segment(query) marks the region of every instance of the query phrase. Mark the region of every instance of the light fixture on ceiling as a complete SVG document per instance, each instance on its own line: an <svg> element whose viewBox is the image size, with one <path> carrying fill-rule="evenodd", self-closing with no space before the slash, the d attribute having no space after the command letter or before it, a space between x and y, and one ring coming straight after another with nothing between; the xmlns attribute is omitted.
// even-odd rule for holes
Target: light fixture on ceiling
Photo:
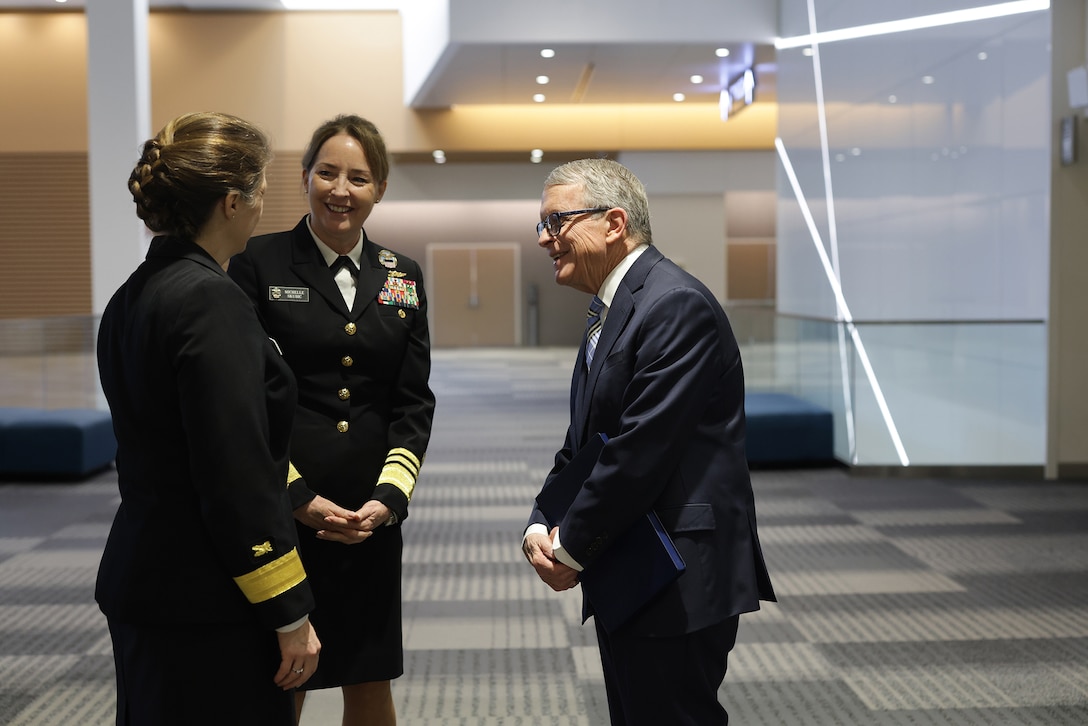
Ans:
<svg viewBox="0 0 1088 726"><path fill-rule="evenodd" d="M538 75L535 80L538 85L545 85L550 82L550 78L546 75Z"/></svg>
<svg viewBox="0 0 1088 726"><path fill-rule="evenodd" d="M546 98L544 94L539 93L533 95L533 101L537 103L541 103L545 102Z"/></svg>
<svg viewBox="0 0 1088 726"><path fill-rule="evenodd" d="M542 58L549 59L554 57L556 53L554 49L546 48L540 51L540 55Z"/></svg>
<svg viewBox="0 0 1088 726"><path fill-rule="evenodd" d="M721 47L715 50L715 55L720 58L728 57L730 54L729 48Z"/></svg>
<svg viewBox="0 0 1088 726"><path fill-rule="evenodd" d="M728 120L733 115L754 102L756 82L753 68L749 67L738 77L721 90L719 98L719 110L720 118L723 122Z"/></svg>
<svg viewBox="0 0 1088 726"><path fill-rule="evenodd" d="M892 104L896 104L898 100L897 96L895 94L891 94L888 98L888 103Z"/></svg>
<svg viewBox="0 0 1088 726"><path fill-rule="evenodd" d="M795 48L803 46L864 38L894 33L945 26L1049 9L1050 0L1018 0L1013 2L999 3L985 6L864 25L784 38L775 39L775 49Z"/></svg>
<svg viewBox="0 0 1088 726"><path fill-rule="evenodd" d="M686 100L685 94L677 92L678 93L674 93L672 97L675 102L682 102Z"/></svg>
<svg viewBox="0 0 1088 726"><path fill-rule="evenodd" d="M446 156L444 150L434 150L432 153L432 158L436 164L442 164L446 163Z"/></svg>
<svg viewBox="0 0 1088 726"><path fill-rule="evenodd" d="M697 74L690 76L691 83L696 85L704 83L704 76Z"/></svg>
<svg viewBox="0 0 1088 726"><path fill-rule="evenodd" d="M542 161L544 153L542 149L533 149L530 154L530 159L531 163L538 164Z"/></svg>
<svg viewBox="0 0 1088 726"><path fill-rule="evenodd" d="M988 53L984 51L980 51L977 55L978 60L983 61L987 60L988 58Z"/></svg>
<svg viewBox="0 0 1088 726"><path fill-rule="evenodd" d="M926 85L931 85L935 83L935 78L931 75L927 75L922 77L922 83Z"/></svg>

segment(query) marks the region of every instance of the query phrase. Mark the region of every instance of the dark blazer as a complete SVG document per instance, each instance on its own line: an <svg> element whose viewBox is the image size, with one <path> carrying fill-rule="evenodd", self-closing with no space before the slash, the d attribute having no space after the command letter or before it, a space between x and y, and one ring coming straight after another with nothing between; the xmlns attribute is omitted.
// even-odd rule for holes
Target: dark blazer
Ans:
<svg viewBox="0 0 1088 726"><path fill-rule="evenodd" d="M299 404L292 441L292 462L303 478L291 484L292 503L296 508L314 496L308 485L320 486L319 493L345 507L356 509L372 498L384 502L401 522L408 516L408 504L429 439L435 400L429 387L430 357L427 303L420 265L407 257L382 249L366 238L353 309L349 310L303 218L293 230L255 237L229 264L229 274L253 300L299 381Z"/></svg>
<svg viewBox="0 0 1088 726"><path fill-rule="evenodd" d="M102 557L95 596L106 616L134 624L259 622L270 628L290 624L312 610L314 602L297 551L297 536L284 481L287 472L289 435L296 396L295 378L261 325L251 302L204 250L189 241L156 237L145 260L115 294L103 312L98 339L98 361L103 390L111 410L118 444L117 465L121 502Z"/></svg>
<svg viewBox="0 0 1088 726"><path fill-rule="evenodd" d="M775 599L759 544L753 495L745 453L744 382L739 349L723 309L707 288L650 245L625 275L610 308L595 351L592 370L585 371L584 344L576 363L571 392L571 422L549 480L594 433L603 432L610 437L593 472L559 526L564 549L587 570L616 537L651 509L656 511L687 564L686 572L632 620L626 632L636 635L677 635L702 629L734 615L759 609L758 601ZM534 511L530 521L544 523L539 511ZM584 616L592 614L592 603L585 603Z"/></svg>

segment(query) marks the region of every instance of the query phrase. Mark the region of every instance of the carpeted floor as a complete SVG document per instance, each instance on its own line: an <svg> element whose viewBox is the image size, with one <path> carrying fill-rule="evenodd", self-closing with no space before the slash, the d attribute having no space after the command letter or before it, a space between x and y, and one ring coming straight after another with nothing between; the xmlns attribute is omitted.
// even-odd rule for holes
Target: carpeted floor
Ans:
<svg viewBox="0 0 1088 726"><path fill-rule="evenodd" d="M981 725L1082 726L1088 723L1088 483L864 478L834 469L754 471L760 534L780 601L744 618L721 696L737 726L940 726ZM579 625L579 595L551 593L525 562L518 549L524 520L565 428L571 350L436 351L433 383L438 399L434 437L405 528L404 618L407 674L393 684L401 726L584 725L608 723L592 625ZM113 677L109 638L92 596L97 561L117 502L114 471L106 471L82 483L0 483L0 723L16 726L97 726L113 723ZM307 705L303 725L339 724L338 693L318 692Z"/></svg>

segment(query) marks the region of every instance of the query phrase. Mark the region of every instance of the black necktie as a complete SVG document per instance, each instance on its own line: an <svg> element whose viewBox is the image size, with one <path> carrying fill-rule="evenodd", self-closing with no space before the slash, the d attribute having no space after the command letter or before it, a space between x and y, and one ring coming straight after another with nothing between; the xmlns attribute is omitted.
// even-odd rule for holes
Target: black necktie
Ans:
<svg viewBox="0 0 1088 726"><path fill-rule="evenodd" d="M599 297L594 296L587 312L586 353L585 352L587 369L591 367L595 348L599 339L602 326L601 314L604 307L603 301Z"/></svg>
<svg viewBox="0 0 1088 726"><path fill-rule="evenodd" d="M341 255L329 266L335 278L335 276L341 267L347 268L353 277L357 277L358 271L354 262L347 255Z"/></svg>

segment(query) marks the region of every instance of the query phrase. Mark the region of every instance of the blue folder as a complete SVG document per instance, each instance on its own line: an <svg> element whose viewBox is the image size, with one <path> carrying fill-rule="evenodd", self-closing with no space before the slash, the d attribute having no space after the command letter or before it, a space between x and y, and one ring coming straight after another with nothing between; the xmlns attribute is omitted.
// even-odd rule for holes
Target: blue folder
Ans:
<svg viewBox="0 0 1088 726"><path fill-rule="evenodd" d="M613 633L683 573L685 564L655 512L651 511L612 542L602 554L579 574L579 581L597 619L607 632ZM607 440L604 433L595 436L549 481L536 498L538 507L548 521L550 528L558 525L592 471Z"/></svg>

